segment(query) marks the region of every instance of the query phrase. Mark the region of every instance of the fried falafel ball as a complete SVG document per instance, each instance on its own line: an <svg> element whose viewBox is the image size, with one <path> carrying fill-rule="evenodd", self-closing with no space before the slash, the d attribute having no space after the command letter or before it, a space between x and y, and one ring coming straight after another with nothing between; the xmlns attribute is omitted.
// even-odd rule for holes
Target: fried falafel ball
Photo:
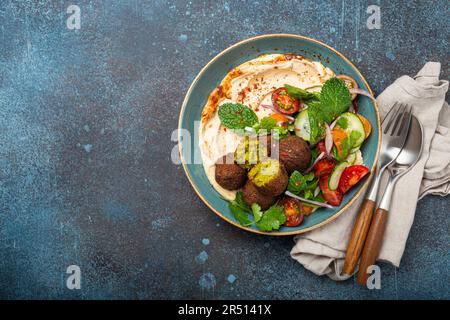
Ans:
<svg viewBox="0 0 450 320"><path fill-rule="evenodd" d="M288 175L285 169L283 164L277 160L273 159L269 159L256 165L249 171L248 176L250 180L254 183L257 188L262 194L272 196L277 196L284 192L288 184Z"/></svg>
<svg viewBox="0 0 450 320"><path fill-rule="evenodd" d="M296 170L301 172L305 170L308 166L311 160L311 153L310 149L308 145L304 140L297 136L291 135L279 141L279 160L283 163L286 170L289 174Z"/></svg>
<svg viewBox="0 0 450 320"><path fill-rule="evenodd" d="M266 210L275 203L276 199L275 197L265 195L259 192L258 188L249 180L248 180L246 184L244 186L242 192L244 202L250 207L253 203L257 203L261 208L262 210Z"/></svg>
<svg viewBox="0 0 450 320"><path fill-rule="evenodd" d="M235 151L234 156L235 162L241 166L246 169L250 169L254 165L258 163L267 159L270 155L270 147L271 141L270 136L265 135L263 136L247 136L240 142Z"/></svg>
<svg viewBox="0 0 450 320"><path fill-rule="evenodd" d="M243 168L234 162L234 158L232 152L231 154L226 155L219 159L215 165L215 179L218 184L222 187L228 190L237 190L243 186L247 179L247 171Z"/></svg>

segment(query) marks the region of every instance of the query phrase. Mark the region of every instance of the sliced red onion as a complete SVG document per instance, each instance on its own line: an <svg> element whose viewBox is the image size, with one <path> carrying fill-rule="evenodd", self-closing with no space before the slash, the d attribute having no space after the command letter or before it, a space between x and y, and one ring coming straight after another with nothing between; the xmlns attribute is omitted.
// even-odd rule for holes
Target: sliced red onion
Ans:
<svg viewBox="0 0 450 320"><path fill-rule="evenodd" d="M312 170L316 163L320 160L325 156L325 152L321 152L314 162L313 163L305 172L305 173L309 173Z"/></svg>
<svg viewBox="0 0 450 320"><path fill-rule="evenodd" d="M350 88L349 91L352 94L358 94L363 95L370 98L371 99L376 103L376 99L367 91L359 88Z"/></svg>
<svg viewBox="0 0 450 320"><path fill-rule="evenodd" d="M303 198L292 193L288 191L285 192L286 195L301 201L304 202L312 204L317 206L329 208L333 208L332 206L326 203L325 203L314 201L307 199Z"/></svg>
<svg viewBox="0 0 450 320"><path fill-rule="evenodd" d="M331 130L329 125L325 123L326 132L325 141L325 147L327 155L329 155L331 151L331 149L333 145L333 139Z"/></svg>
<svg viewBox="0 0 450 320"><path fill-rule="evenodd" d="M290 122L294 122L295 118L293 117L282 113L277 110L276 109L273 105L261 104L260 106L264 108L272 110L273 112L281 115L287 118Z"/></svg>
<svg viewBox="0 0 450 320"><path fill-rule="evenodd" d="M333 130L335 125L336 125L337 121L337 119L333 121L330 126L330 129Z"/></svg>

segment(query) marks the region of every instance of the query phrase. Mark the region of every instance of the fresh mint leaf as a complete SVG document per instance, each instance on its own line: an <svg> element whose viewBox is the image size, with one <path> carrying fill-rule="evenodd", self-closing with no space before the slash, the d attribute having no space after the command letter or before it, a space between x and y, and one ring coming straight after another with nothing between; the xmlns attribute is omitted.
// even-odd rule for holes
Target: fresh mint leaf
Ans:
<svg viewBox="0 0 450 320"><path fill-rule="evenodd" d="M321 90L320 97L320 107L324 122L330 123L334 119L341 114L347 111L351 103L351 96L349 90L343 81L337 78L331 78L325 82Z"/></svg>
<svg viewBox="0 0 450 320"><path fill-rule="evenodd" d="M265 212L262 216L260 220L256 223L257 228L263 231L267 231L278 230L282 224L284 224L286 220L286 218L284 214L284 210L283 206L275 205L273 205L267 210Z"/></svg>
<svg viewBox="0 0 450 320"><path fill-rule="evenodd" d="M309 100L319 100L320 98L320 93L316 92L310 92L304 89L303 89L289 85L285 85L286 92L287 90L288 95L295 99L299 99L305 102Z"/></svg>
<svg viewBox="0 0 450 320"><path fill-rule="evenodd" d="M255 223L260 221L263 214L263 211L262 211L260 206L256 203L253 203L251 207Z"/></svg>
<svg viewBox="0 0 450 320"><path fill-rule="evenodd" d="M257 123L258 123L258 119L254 111L248 107L244 105L237 103L225 103L219 107L218 114L222 125L230 129L243 129L246 127L251 127Z"/></svg>

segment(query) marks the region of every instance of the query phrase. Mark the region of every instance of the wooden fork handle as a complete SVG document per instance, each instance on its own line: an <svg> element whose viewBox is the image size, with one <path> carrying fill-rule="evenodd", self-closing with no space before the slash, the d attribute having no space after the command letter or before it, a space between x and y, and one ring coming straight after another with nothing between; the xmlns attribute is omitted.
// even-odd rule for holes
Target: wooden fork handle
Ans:
<svg viewBox="0 0 450 320"><path fill-rule="evenodd" d="M366 285L367 279L368 278L367 269L369 266L374 265L378 257L382 243L384 233L388 216L388 211L378 208L375 213L369 230L362 254L357 277L357 282L362 285Z"/></svg>
<svg viewBox="0 0 450 320"><path fill-rule="evenodd" d="M358 215L356 219L346 252L345 260L343 269L343 273L349 275L353 274L354 270L356 266L362 250L364 245L365 240L370 226L375 206L375 202L373 200L365 199L361 207Z"/></svg>

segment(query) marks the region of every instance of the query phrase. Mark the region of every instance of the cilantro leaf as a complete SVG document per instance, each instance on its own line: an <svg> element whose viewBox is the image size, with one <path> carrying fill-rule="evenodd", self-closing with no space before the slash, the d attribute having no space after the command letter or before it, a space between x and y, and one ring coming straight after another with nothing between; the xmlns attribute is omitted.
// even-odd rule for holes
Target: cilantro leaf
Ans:
<svg viewBox="0 0 450 320"><path fill-rule="evenodd" d="M241 225L248 225L252 223L249 218L248 215L250 209L244 201L243 199L243 195L241 191L240 191L236 193L236 196L234 200L229 202L228 206L234 217Z"/></svg>
<svg viewBox="0 0 450 320"><path fill-rule="evenodd" d="M229 204L229 208L233 215L236 220L242 225L248 225L252 223L248 217L248 213L241 208L242 207L237 206L234 202L230 202Z"/></svg>
<svg viewBox="0 0 450 320"><path fill-rule="evenodd" d="M258 123L258 119L254 111L248 107L244 105L237 103L225 103L219 107L218 114L222 125L230 129L243 129L246 127L250 127L257 123Z"/></svg>
<svg viewBox="0 0 450 320"><path fill-rule="evenodd" d="M257 228L263 231L267 231L278 230L282 224L284 224L286 220L286 218L284 214L284 210L283 206L280 206L275 204L265 211L261 218L256 224Z"/></svg>
<svg viewBox="0 0 450 320"><path fill-rule="evenodd" d="M312 100L319 100L320 98L320 93L316 92L310 92L306 90L300 88L285 84L285 88L289 96L290 96L295 99L299 99L305 102L305 101Z"/></svg>
<svg viewBox="0 0 450 320"><path fill-rule="evenodd" d="M331 122L335 118L341 114L347 111L349 106L351 103L351 96L349 90L343 81L337 78L331 78L325 82L322 88L320 95L320 107L323 118L323 120L327 122Z"/></svg>
<svg viewBox="0 0 450 320"><path fill-rule="evenodd" d="M251 207L253 214L254 218L254 222L256 222L260 221L263 214L263 211L262 211L260 206L256 203L253 203Z"/></svg>

